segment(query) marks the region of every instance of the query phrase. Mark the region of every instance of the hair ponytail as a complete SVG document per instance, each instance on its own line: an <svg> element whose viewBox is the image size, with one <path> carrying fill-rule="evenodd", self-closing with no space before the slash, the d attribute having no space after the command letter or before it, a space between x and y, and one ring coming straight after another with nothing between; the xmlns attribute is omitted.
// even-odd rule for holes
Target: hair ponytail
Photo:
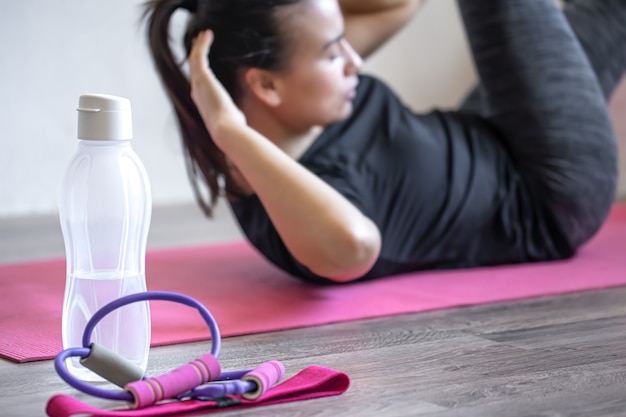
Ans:
<svg viewBox="0 0 626 417"><path fill-rule="evenodd" d="M185 162L187 169L187 174L190 180L196 200L202 210L208 217L212 216L214 207L220 194L221 183L226 183L226 192L235 195L239 194L236 189L230 189L233 181L221 181L228 172L224 155L215 145L190 95L190 84L187 78L182 72L180 64L176 62L169 43L169 26L171 18L175 11L181 8L194 11L197 1L181 0L151 0L146 5L146 11L144 16L148 16L148 32L149 48L156 68L166 92L173 105L176 114L185 152ZM207 185L209 195L204 197L202 185Z"/></svg>

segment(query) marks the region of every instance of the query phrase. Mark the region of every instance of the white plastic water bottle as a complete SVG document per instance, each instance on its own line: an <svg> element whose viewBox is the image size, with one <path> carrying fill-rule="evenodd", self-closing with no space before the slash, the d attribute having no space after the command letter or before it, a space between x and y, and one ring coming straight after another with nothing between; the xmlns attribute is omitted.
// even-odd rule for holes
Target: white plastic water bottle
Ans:
<svg viewBox="0 0 626 417"><path fill-rule="evenodd" d="M82 95L79 100L78 117L78 148L70 161L63 181L59 211L66 252L67 270L62 322L63 347L82 347L82 335L87 322L95 312L109 302L128 294L146 291L145 266L146 243L151 217L152 202L150 185L144 166L131 146L132 124L130 100L110 95ZM92 336L92 342L98 342L129 360L145 371L150 343L150 319L148 302L141 302L127 305L109 314L96 326ZM82 366L75 357L65 364L75 377L85 380L100 380L98 376Z"/></svg>

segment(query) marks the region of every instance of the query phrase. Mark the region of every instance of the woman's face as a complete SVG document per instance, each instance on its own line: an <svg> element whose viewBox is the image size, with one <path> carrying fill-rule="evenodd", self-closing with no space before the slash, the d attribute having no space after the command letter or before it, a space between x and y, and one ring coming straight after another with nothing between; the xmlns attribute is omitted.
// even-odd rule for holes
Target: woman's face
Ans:
<svg viewBox="0 0 626 417"><path fill-rule="evenodd" d="M358 81L357 74L362 64L361 58L344 38L344 22L337 0L306 0L290 9L288 18L283 20L282 34L287 36L287 44L291 52L286 69L276 73L281 103L276 109L278 115L284 123L295 128L307 128L314 125L324 126L341 120L350 115Z"/></svg>

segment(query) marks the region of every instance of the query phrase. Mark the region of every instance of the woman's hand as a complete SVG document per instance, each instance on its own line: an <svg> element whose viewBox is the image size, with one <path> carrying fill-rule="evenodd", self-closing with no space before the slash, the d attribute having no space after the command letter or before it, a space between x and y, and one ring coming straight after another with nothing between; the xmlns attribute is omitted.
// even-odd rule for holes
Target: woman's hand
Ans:
<svg viewBox="0 0 626 417"><path fill-rule="evenodd" d="M189 64L191 91L191 97L200 113L206 126L218 147L223 137L222 131L234 125L246 125L246 120L244 115L235 104L229 94L210 69L208 55L214 36L212 30L204 30L192 42L192 47L189 57Z"/></svg>

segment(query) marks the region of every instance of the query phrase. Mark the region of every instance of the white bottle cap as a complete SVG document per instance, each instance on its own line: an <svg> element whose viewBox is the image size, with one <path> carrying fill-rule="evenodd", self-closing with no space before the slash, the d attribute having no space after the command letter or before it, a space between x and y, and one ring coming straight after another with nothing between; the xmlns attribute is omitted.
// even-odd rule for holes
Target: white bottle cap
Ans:
<svg viewBox="0 0 626 417"><path fill-rule="evenodd" d="M78 116L78 138L88 140L127 140L132 138L132 122L131 105L128 99L112 95L96 94L90 94L88 95L81 95L79 99Z"/></svg>

